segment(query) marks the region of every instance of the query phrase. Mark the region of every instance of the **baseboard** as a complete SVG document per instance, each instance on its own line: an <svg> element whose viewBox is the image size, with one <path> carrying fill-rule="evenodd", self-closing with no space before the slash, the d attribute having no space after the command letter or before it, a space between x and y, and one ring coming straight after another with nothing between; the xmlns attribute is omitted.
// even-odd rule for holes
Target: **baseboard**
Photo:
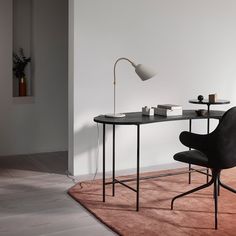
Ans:
<svg viewBox="0 0 236 236"><path fill-rule="evenodd" d="M170 162L172 163L160 164L162 165L157 165L146 167L141 167L140 170L141 173L148 172L165 170L169 170L181 168L186 167L188 165L180 162ZM97 172L99 173L95 174L78 175L74 177L79 181L82 181L96 179L101 179L102 177L102 172ZM136 173L136 168L130 168L132 169L118 170L116 172L116 176L119 176L132 174ZM108 178L112 176L112 171L106 171L106 178Z"/></svg>
<svg viewBox="0 0 236 236"><path fill-rule="evenodd" d="M0 159L2 157L11 157L15 156L13 157L20 156L18 157L25 156L32 156L32 157L36 155L49 155L58 154L56 153L60 154L62 153L66 154L69 152L66 150L61 150L59 151L45 151L32 153L30 152L31 153L17 154L12 154L0 155Z"/></svg>

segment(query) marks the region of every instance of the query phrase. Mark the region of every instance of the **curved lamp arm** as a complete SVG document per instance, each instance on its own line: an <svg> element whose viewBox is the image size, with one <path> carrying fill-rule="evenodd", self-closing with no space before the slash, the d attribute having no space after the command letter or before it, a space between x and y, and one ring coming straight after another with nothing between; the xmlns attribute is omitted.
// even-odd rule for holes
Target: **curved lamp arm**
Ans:
<svg viewBox="0 0 236 236"><path fill-rule="evenodd" d="M118 58L115 63L114 65L113 72L114 78L113 82L114 88L114 101L113 99L114 105L113 104L114 109L114 116L116 113L116 67L118 62L122 60L126 60L127 61L135 68L136 68L136 66L132 61L127 58L123 57L119 58Z"/></svg>

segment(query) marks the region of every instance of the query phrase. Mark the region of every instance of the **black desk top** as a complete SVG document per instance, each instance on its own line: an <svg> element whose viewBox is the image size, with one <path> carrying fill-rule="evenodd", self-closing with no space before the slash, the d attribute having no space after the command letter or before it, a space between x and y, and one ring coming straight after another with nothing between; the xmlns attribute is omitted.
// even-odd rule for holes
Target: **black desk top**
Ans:
<svg viewBox="0 0 236 236"><path fill-rule="evenodd" d="M198 104L214 105L219 105L228 104L231 102L228 100L221 100L219 99L215 101L217 102L209 102L209 101L208 99L204 99L204 100L200 102L198 99L193 99L189 100L189 103Z"/></svg>
<svg viewBox="0 0 236 236"><path fill-rule="evenodd" d="M104 116L106 115L101 115L94 118L94 121L98 123L108 124L125 125L136 125L153 123L160 122L171 121L180 120L201 119L211 118L216 119L220 119L223 115L225 111L221 111L211 110L208 117L208 114L204 116L198 116L195 111L196 110L183 110L183 115L179 116L170 116L168 117L156 115L152 116L146 116L142 115L142 112L134 112L126 113L125 112L126 116L122 118L111 118Z"/></svg>

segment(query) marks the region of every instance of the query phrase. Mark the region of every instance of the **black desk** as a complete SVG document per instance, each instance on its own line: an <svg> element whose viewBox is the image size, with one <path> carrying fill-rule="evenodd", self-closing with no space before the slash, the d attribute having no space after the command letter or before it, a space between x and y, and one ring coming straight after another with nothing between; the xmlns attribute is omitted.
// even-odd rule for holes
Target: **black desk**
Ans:
<svg viewBox="0 0 236 236"><path fill-rule="evenodd" d="M103 124L103 202L105 202L105 186L112 183L112 195L115 196L115 184L118 183L136 192L136 210L139 211L139 183L141 179L140 176L140 125L149 124L151 123L162 122L181 120L189 120L189 128L191 132L191 121L195 119L220 119L224 113L224 111L217 111L213 110L209 112L206 116L197 116L195 110L184 110L182 116L174 116L168 117L160 116L154 115L156 116L143 116L141 112L137 112L125 113L127 117L121 118L108 118L103 115L95 117L94 120L95 122ZM129 182L135 179L121 180L116 179L115 174L115 125L133 125L137 126L137 171L136 182L137 184L135 189L124 183ZM105 145L106 125L113 125L113 142L112 147L113 145L112 164L112 181L106 183L105 178Z"/></svg>

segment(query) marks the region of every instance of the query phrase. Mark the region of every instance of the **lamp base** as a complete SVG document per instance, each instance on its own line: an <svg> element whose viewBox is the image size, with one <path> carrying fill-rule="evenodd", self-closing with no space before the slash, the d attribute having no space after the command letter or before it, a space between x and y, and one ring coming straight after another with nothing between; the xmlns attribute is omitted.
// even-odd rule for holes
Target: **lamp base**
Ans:
<svg viewBox="0 0 236 236"><path fill-rule="evenodd" d="M122 118L126 116L125 114L119 113L114 113L116 114L112 113L110 114L106 114L105 117L114 118Z"/></svg>

